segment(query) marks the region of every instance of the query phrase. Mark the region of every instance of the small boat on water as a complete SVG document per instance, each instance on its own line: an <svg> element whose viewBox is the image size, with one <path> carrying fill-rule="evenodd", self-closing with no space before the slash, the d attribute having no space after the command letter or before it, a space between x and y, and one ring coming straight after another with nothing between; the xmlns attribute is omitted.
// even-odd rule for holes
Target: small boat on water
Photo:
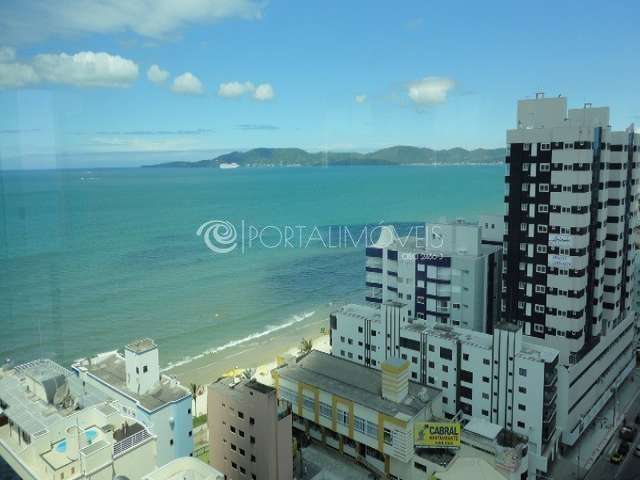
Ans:
<svg viewBox="0 0 640 480"><path fill-rule="evenodd" d="M237 163L233 162L231 163L220 163L219 166L220 169L234 169L239 167L239 165Z"/></svg>

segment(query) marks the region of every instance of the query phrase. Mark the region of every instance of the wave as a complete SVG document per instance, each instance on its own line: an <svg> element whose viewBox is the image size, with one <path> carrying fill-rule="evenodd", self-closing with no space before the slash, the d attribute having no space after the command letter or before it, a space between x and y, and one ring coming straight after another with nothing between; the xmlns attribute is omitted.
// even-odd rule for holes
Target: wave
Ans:
<svg viewBox="0 0 640 480"><path fill-rule="evenodd" d="M164 372L210 355L215 354L228 349L262 337L294 325L303 321L311 317L317 312L313 311L310 312L306 312L299 315L294 315L290 321L277 325L268 325L266 329L249 335L240 339L230 341L224 345L205 351L202 353L192 357L188 357L176 362L171 362L165 367L160 370Z"/></svg>

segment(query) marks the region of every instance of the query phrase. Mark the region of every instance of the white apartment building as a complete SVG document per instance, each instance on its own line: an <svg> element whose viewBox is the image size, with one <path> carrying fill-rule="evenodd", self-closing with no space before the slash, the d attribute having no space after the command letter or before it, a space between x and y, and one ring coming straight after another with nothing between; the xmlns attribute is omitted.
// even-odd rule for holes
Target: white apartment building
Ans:
<svg viewBox="0 0 640 480"><path fill-rule="evenodd" d="M495 326L493 335L441 324L433 321L415 320L408 315L409 307L398 302L386 302L379 309L369 306L347 305L331 315L331 341L332 355L379 369L387 359L398 357L408 362L411 380L442 391L441 402L444 416L449 419L459 415L466 420L481 419L528 438L530 447L530 463L533 474L535 469L546 472L557 451L559 435L556 428L558 363L558 351L537 344L524 337L520 328L514 324L502 323Z"/></svg>
<svg viewBox="0 0 640 480"><path fill-rule="evenodd" d="M633 366L635 261L636 247L632 231L638 224L638 147L640 137L632 127L624 131L613 131L609 125L609 107L593 108L588 103L582 108L568 110L565 97L545 98L540 93L537 98L518 102L517 128L507 132L505 223L501 315L503 320L521 325L532 340L558 350L560 354L558 416L563 443L573 445L631 371Z"/></svg>
<svg viewBox="0 0 640 480"><path fill-rule="evenodd" d="M157 465L161 466L177 458L193 455L192 424L192 401L191 392L173 379L160 373L158 348L152 339L142 339L129 343L124 350L124 355L116 351L103 353L91 358L78 361L72 367L82 381L94 387L109 397L118 401L124 414L132 417L146 425L158 437L157 454Z"/></svg>
<svg viewBox="0 0 640 480"><path fill-rule="evenodd" d="M73 373L50 360L38 360L10 369L3 369L0 373L0 455L23 480L73 480L80 479L111 480L115 478L141 478L155 469L156 438L144 424L122 414L116 402L105 401L105 395L88 385L84 385Z"/></svg>
<svg viewBox="0 0 640 480"><path fill-rule="evenodd" d="M523 437L513 434L508 436L501 426L478 420L467 425L462 433L461 449L430 449L417 446L414 441L414 426L421 421L444 421L439 389L409 381L409 361L392 358L381 363L381 372L317 351L313 351L296 363L272 371L279 397L291 403L294 412L293 427L303 436L324 444L350 457L384 478L408 480L430 478L434 473L446 471L461 458L476 457L484 460L505 479L520 479L526 476L529 458L528 447Z"/></svg>
<svg viewBox="0 0 640 480"><path fill-rule="evenodd" d="M499 317L498 307L499 303L501 266L501 239L504 223L501 217L484 216L478 224L465 223L462 219L452 223L430 223L415 231L415 235L400 239L390 227L384 227L377 243L366 249L366 303L376 307L387 301L399 301L410 305L408 314L419 319L431 320L444 324L468 328L479 331L491 332Z"/></svg>

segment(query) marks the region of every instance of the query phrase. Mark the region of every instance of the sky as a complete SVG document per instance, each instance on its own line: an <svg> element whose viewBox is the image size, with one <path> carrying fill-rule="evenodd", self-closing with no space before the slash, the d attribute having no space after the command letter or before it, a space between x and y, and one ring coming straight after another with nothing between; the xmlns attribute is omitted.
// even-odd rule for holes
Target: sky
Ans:
<svg viewBox="0 0 640 480"><path fill-rule="evenodd" d="M0 3L0 169L139 165L149 159L201 160L229 150L259 147L297 147L309 150L343 150L369 151L396 144L446 148L504 147L506 129L514 127L517 101L542 91L548 96L566 95L572 108L587 102L610 106L612 125L619 130L640 119L640 98L638 94L637 25L639 2L614 2L603 13L603 3L589 0L524 4L520 2L351 1L157 0L5 0Z"/></svg>

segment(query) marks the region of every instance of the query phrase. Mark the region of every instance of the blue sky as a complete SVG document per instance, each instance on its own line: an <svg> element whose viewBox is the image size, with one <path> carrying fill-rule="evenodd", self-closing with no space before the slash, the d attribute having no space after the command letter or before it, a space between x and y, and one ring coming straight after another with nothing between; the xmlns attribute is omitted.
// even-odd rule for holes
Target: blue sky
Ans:
<svg viewBox="0 0 640 480"><path fill-rule="evenodd" d="M505 129L513 127L517 100L544 91L548 95L566 94L572 107L587 102L611 107L612 126L622 129L632 122L640 123L640 97L637 93L637 20L640 8L635 1L604 9L601 2L537 2L525 7L521 2L331 1L316 2L231 0L133 1L62 0L55 2L25 0L3 2L0 6L0 153L0 168L64 166L143 164L146 153L179 151L181 158L197 160L224 151L262 146L342 150L370 150L397 144L445 148L460 146L468 148L504 146ZM147 77L150 66L157 65L155 83Z"/></svg>

